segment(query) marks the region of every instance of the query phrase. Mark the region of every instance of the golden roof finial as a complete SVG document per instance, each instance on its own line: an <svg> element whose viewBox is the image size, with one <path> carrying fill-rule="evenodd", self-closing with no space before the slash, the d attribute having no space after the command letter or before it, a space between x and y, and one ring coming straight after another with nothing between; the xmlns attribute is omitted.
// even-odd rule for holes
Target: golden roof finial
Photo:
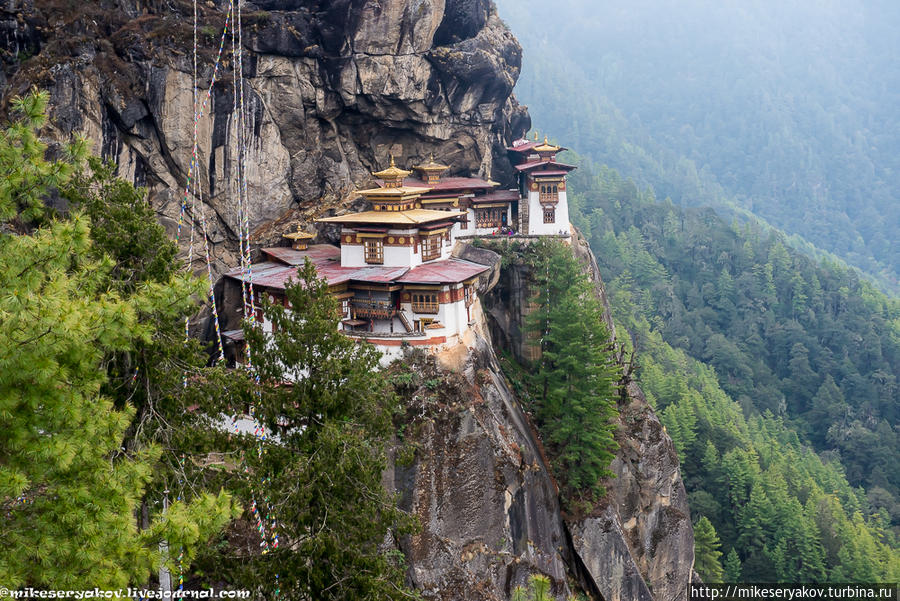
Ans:
<svg viewBox="0 0 900 601"><path fill-rule="evenodd" d="M561 148L557 146L549 144L548 136L545 135L543 144L533 147L533 149L539 153L553 153L557 152L561 150Z"/></svg>
<svg viewBox="0 0 900 601"><path fill-rule="evenodd" d="M535 130L534 135L534 141L537 142L538 140L538 134L537 130Z"/></svg>
<svg viewBox="0 0 900 601"><path fill-rule="evenodd" d="M435 162L433 151L430 155L429 161L413 167L413 169L421 171L425 173L435 173L439 174L449 169L449 166Z"/></svg>
<svg viewBox="0 0 900 601"><path fill-rule="evenodd" d="M390 165L388 168L378 172L372 173L375 177L383 180L387 183L392 183L399 185L402 183L402 179L410 175L411 171L404 170L397 167L395 162L394 155L390 153Z"/></svg>

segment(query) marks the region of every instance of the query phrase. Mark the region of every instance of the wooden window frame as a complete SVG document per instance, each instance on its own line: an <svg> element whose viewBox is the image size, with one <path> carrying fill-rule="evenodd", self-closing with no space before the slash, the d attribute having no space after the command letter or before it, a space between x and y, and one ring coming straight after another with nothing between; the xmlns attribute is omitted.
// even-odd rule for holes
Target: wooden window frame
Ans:
<svg viewBox="0 0 900 601"><path fill-rule="evenodd" d="M363 243L364 251L364 259L367 264L384 264L384 240L377 238L366 238Z"/></svg>
<svg viewBox="0 0 900 601"><path fill-rule="evenodd" d="M539 200L541 203L554 202L558 202L559 198L558 189L558 184L541 184L539 191Z"/></svg>
<svg viewBox="0 0 900 601"><path fill-rule="evenodd" d="M555 215L556 211L556 206L542 206L543 220L543 224L554 224L556 221Z"/></svg>
<svg viewBox="0 0 900 601"><path fill-rule="evenodd" d="M502 221L503 215L506 211L505 209L492 207L490 208L486 208L476 209L476 228L498 228L502 226Z"/></svg>
<svg viewBox="0 0 900 601"><path fill-rule="evenodd" d="M428 261L440 258L442 253L442 235L432 235L430 236L423 236L421 239L421 255L423 261Z"/></svg>
<svg viewBox="0 0 900 601"><path fill-rule="evenodd" d="M410 296L412 311L418 314L438 314L440 306L438 292L429 292L412 292Z"/></svg>

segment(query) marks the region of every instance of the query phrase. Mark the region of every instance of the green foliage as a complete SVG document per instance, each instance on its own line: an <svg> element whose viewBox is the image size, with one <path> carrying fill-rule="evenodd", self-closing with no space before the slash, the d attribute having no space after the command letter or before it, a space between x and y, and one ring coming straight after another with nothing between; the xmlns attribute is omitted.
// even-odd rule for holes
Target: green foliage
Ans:
<svg viewBox="0 0 900 601"><path fill-rule="evenodd" d="M87 168L78 169L61 191L74 209L81 210L90 218L95 254L105 254L116 260L111 275L119 290L132 291L145 282L165 282L175 274L178 265L175 259L177 247L167 236L164 229L156 220L156 213L147 201L145 190L135 188L127 182L115 176L115 164L105 163L94 156L87 159Z"/></svg>
<svg viewBox="0 0 900 601"><path fill-rule="evenodd" d="M517 586L514 590L511 597L511 601L550 601L550 581L548 577L541 575L531 575L529 582L529 587L527 591L522 586Z"/></svg>
<svg viewBox="0 0 900 601"><path fill-rule="evenodd" d="M893 332L900 306L857 279L853 273L830 264L816 265L754 227L733 229L709 211L681 210L633 187L611 170L583 165L572 188L586 191L573 198L573 220L586 230L604 275L615 315L637 341L640 381L675 442L693 511L699 511L710 521L725 547L736 553L729 567L745 581L862 581L875 574L889 582L900 568L895 532L889 525L896 492L887 490L896 472L888 467L898 458L896 432L885 424L896 421L897 391L893 384L900 356ZM876 508L858 484L878 485ZM794 301L799 289L805 297L802 315ZM821 458L810 445L819 446Z"/></svg>
<svg viewBox="0 0 900 601"><path fill-rule="evenodd" d="M728 553L723 567L723 582L734 583L741 582L741 562L734 548L731 548Z"/></svg>
<svg viewBox="0 0 900 601"><path fill-rule="evenodd" d="M553 468L564 489L563 498L572 501L579 497L589 501L604 492L600 480L612 475L608 468L617 445L613 437L620 372L612 351L610 336L604 323L602 308L587 277L568 246L558 242L542 240L521 249L520 258L532 265L535 310L528 317L528 328L534 340L539 342L542 356L526 380L529 398L533 404L539 430L550 455Z"/></svg>
<svg viewBox="0 0 900 601"><path fill-rule="evenodd" d="M47 147L39 138L39 130L46 122L46 110L50 95L45 92L32 92L23 97L12 98L11 106L17 118L0 133L0 171L3 175L0 185L0 224L14 219L25 225L41 220L46 215L45 200L47 195L67 182L76 168L88 156L85 141L78 139L63 148L63 156L61 160L48 161L44 159Z"/></svg>
<svg viewBox="0 0 900 601"><path fill-rule="evenodd" d="M706 583L715 583L722 582L724 573L720 560L722 554L720 550L721 544L715 529L710 521L705 516L701 517L694 526L694 539L695 551L694 568Z"/></svg>
<svg viewBox="0 0 900 601"><path fill-rule="evenodd" d="M116 407L113 398L103 392L109 381L104 366L110 356L128 352L153 340L157 325L143 317L161 314L190 295L190 285L172 286L172 281L150 282L127 291L113 285L117 261L95 245L87 216L76 214L65 222L47 219L43 200L70 185L84 147L77 144L62 161L47 161L35 130L42 124L47 95L34 93L14 103L24 117L5 130L0 141L0 214L25 226L40 220L45 224L30 235L0 234L0 430L0 506L6 517L0 525L0 581L12 588L24 585L78 589L95 587L112 588L145 582L163 558L157 548L163 538L183 549L187 561L228 519L229 496L201 494L190 503L176 501L165 516L152 511L150 529L140 531L135 517L162 449L129 436L136 408L125 400Z"/></svg>
<svg viewBox="0 0 900 601"><path fill-rule="evenodd" d="M649 194L638 192L607 168L584 165L574 177L583 193L577 196L575 221L591 225L590 240L616 288L627 289L632 306L631 313L645 317L666 342L713 366L725 391L752 412L770 412L790 418L819 450L838 450L852 485L881 486L896 496L900 491L900 474L890 467L900 455L900 437L890 425L897 423L900 392L895 376L900 372L900 342L894 332L900 322L900 302L876 292L852 272L827 263L817 264L784 246L779 237L750 226L734 229L708 211L681 210L653 200ZM798 293L804 295L803 310L798 312ZM863 452L864 446L874 447L875 452Z"/></svg>
<svg viewBox="0 0 900 601"><path fill-rule="evenodd" d="M247 469L227 475L231 487L247 505L254 499L264 508L271 506L283 544L265 554L229 547L208 556L200 563L204 570L242 587L258 589L265 598L358 599L399 599L411 596L403 585L403 567L395 554L385 554L378 549L388 532L395 536L410 532L413 523L381 485L381 475L386 464L384 446L393 432L391 417L398 407L386 376L378 370L379 354L371 345L358 343L338 332L338 313L326 282L318 278L314 266L307 261L285 292L289 307L265 305L263 310L275 333L246 325L245 332L262 386L247 385L244 399L255 404L256 417L269 433L264 443L251 436L236 436L234 451L242 454Z"/></svg>

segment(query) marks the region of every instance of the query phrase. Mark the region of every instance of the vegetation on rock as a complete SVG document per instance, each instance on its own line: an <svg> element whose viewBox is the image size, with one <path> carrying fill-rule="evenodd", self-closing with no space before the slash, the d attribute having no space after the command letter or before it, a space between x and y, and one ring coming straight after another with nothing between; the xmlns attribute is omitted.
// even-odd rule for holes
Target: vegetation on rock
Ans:
<svg viewBox="0 0 900 601"><path fill-rule="evenodd" d="M531 267L532 307L527 324L531 343L540 350L540 357L532 365L514 367L507 361L508 374L518 382L517 389L536 418L536 424L549 455L553 471L560 483L562 502L572 508L588 506L605 492L600 480L612 476L609 466L617 446L613 436L615 429L613 422L617 414L616 401L620 394L621 369L617 363L610 335L603 320L603 309L587 276L568 245L557 241L541 239L529 244L500 244L497 249L504 254L504 263L523 262Z"/></svg>

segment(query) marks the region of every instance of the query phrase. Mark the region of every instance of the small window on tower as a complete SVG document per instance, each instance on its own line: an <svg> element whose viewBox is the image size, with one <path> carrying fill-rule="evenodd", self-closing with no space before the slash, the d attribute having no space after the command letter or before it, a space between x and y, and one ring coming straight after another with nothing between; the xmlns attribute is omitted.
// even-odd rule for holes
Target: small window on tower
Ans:
<svg viewBox="0 0 900 601"><path fill-rule="evenodd" d="M548 207L544 206L543 209L543 223L548 224L555 223L555 207Z"/></svg>
<svg viewBox="0 0 900 601"><path fill-rule="evenodd" d="M368 239L364 242L365 256L365 262L371 264L383 264L384 260L383 245L383 240L379 239Z"/></svg>
<svg viewBox="0 0 900 601"><path fill-rule="evenodd" d="M541 203L550 202L558 202L558 189L556 185L542 185L540 191L539 199Z"/></svg>
<svg viewBox="0 0 900 601"><path fill-rule="evenodd" d="M441 256L441 243L442 235L432 235L421 238L422 256L422 260L426 261L438 258Z"/></svg>

